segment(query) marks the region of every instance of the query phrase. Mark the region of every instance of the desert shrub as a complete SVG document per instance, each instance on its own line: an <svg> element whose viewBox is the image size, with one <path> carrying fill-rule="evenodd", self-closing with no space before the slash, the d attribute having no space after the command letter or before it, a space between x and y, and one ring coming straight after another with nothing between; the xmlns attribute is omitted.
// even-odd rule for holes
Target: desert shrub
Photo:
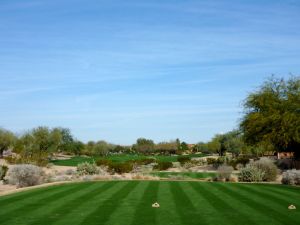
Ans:
<svg viewBox="0 0 300 225"><path fill-rule="evenodd" d="M47 156L45 153L40 156L38 154L34 154L29 157L24 155L21 155L21 157L11 156L5 157L5 160L10 164L31 164L43 167L47 165L49 161Z"/></svg>
<svg viewBox="0 0 300 225"><path fill-rule="evenodd" d="M128 173L132 171L133 169L133 163L129 162L126 162L122 163L113 163L109 165L109 170L113 172L121 174L124 173Z"/></svg>
<svg viewBox="0 0 300 225"><path fill-rule="evenodd" d="M103 159L98 159L96 162L97 165L100 166L110 166L112 163L112 161L108 159L105 159L101 158Z"/></svg>
<svg viewBox="0 0 300 225"><path fill-rule="evenodd" d="M18 160L19 159L15 157L11 155L12 156L7 156L4 158L7 163L12 164L19 164L17 162Z"/></svg>
<svg viewBox="0 0 300 225"><path fill-rule="evenodd" d="M243 164L237 164L235 169L240 170L245 167Z"/></svg>
<svg viewBox="0 0 300 225"><path fill-rule="evenodd" d="M251 164L248 164L247 166L241 169L238 177L239 181L248 182L259 182L263 181L264 173L262 170L256 167Z"/></svg>
<svg viewBox="0 0 300 225"><path fill-rule="evenodd" d="M156 159L154 158L141 158L143 159L138 159L130 161L138 165L147 165L153 163L157 162L156 161Z"/></svg>
<svg viewBox="0 0 300 225"><path fill-rule="evenodd" d="M90 175L97 174L98 170L97 165L94 163L83 162L83 163L78 164L77 167L77 173L80 175Z"/></svg>
<svg viewBox="0 0 300 225"><path fill-rule="evenodd" d="M250 158L248 157L243 156L236 158L229 161L228 164L234 168L234 169L238 169L241 165L244 166L250 162Z"/></svg>
<svg viewBox="0 0 300 225"><path fill-rule="evenodd" d="M253 166L264 172L263 179L263 181L275 181L277 177L278 171L277 167L276 166L271 159L265 158L261 158L261 159L254 162L253 161Z"/></svg>
<svg viewBox="0 0 300 225"><path fill-rule="evenodd" d="M293 170L289 170L283 173L282 176L282 184L295 185L300 185L300 170L295 170L295 169Z"/></svg>
<svg viewBox="0 0 300 225"><path fill-rule="evenodd" d="M207 164L209 165L213 165L214 168L217 168L222 165L226 162L226 158L224 157L218 157L217 159L213 158L207 158Z"/></svg>
<svg viewBox="0 0 300 225"><path fill-rule="evenodd" d="M183 168L188 169L189 169L195 166L195 164L194 164L190 161L185 162L182 166Z"/></svg>
<svg viewBox="0 0 300 225"><path fill-rule="evenodd" d="M233 170L232 166L222 165L223 166L219 166L217 171L218 175L218 177L217 175L218 180L221 180L226 179L224 180L229 181L232 173L233 171Z"/></svg>
<svg viewBox="0 0 300 225"><path fill-rule="evenodd" d="M12 167L9 169L5 178L8 182L10 184L16 185L19 187L33 186L41 183L42 181L43 172L41 168L37 166L29 164L19 164L21 165L16 165Z"/></svg>
<svg viewBox="0 0 300 225"><path fill-rule="evenodd" d="M208 158L206 159L207 161L208 166L209 165L214 165L212 164L216 163L217 160L214 158Z"/></svg>
<svg viewBox="0 0 300 225"><path fill-rule="evenodd" d="M191 157L187 156L178 156L177 161L180 162L181 165L185 165L184 164L191 161Z"/></svg>
<svg viewBox="0 0 300 225"><path fill-rule="evenodd" d="M8 170L8 167L4 165L0 165L0 180L3 180Z"/></svg>
<svg viewBox="0 0 300 225"><path fill-rule="evenodd" d="M172 167L173 166L172 162L164 162L160 161L157 163L158 164L154 166L153 169L160 170L166 170Z"/></svg>
<svg viewBox="0 0 300 225"><path fill-rule="evenodd" d="M201 159L191 159L190 163L191 162L194 166L202 166L207 165L207 164L206 160L199 158Z"/></svg>

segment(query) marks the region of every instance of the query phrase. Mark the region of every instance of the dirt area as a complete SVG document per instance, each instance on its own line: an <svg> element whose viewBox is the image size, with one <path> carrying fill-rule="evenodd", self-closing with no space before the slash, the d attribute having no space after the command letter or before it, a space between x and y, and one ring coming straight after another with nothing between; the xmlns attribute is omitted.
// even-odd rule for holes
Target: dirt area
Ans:
<svg viewBox="0 0 300 225"><path fill-rule="evenodd" d="M48 174L51 173L66 173L66 171L70 170L74 170L75 172L76 168L77 167L65 166L54 166L56 165L52 166L49 168L43 168L44 172Z"/></svg>
<svg viewBox="0 0 300 225"><path fill-rule="evenodd" d="M0 165L9 165L7 163L4 159L0 159Z"/></svg>
<svg viewBox="0 0 300 225"><path fill-rule="evenodd" d="M10 193L12 193L16 191L17 190L18 190L16 186L14 185L3 185L2 181L1 183L0 181L0 196L3 195Z"/></svg>

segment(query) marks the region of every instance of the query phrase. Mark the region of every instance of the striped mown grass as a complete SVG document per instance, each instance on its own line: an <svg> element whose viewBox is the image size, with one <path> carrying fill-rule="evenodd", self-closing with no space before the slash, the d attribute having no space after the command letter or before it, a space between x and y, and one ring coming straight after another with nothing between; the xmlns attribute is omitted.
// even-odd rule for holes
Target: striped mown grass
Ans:
<svg viewBox="0 0 300 225"><path fill-rule="evenodd" d="M110 225L146 225L150 224L169 225L207 225L211 224L226 225L237 224L250 225L261 224L265 225L269 224L276 225L282 224L287 225L295 225L300 224L300 188L280 185L260 184L214 183L180 181L104 181L102 182L92 182L67 184L36 189L0 197L0 224L17 225L62 225L66 224L79 225L97 225L101 224ZM151 204L157 201L161 208L152 208ZM290 204L296 205L297 210L287 210Z"/></svg>

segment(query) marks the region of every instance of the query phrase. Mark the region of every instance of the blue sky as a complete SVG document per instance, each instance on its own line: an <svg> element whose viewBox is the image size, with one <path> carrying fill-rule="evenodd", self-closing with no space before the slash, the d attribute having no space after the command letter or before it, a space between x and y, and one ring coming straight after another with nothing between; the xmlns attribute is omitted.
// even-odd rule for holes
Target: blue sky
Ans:
<svg viewBox="0 0 300 225"><path fill-rule="evenodd" d="M247 94L261 84L265 78L273 74L287 78L289 74L300 75L300 2L285 0L238 1L154 0L32 0L0 0L0 126L19 133L39 125L68 127L78 139L83 141L104 139L113 143L131 144L139 137L145 137L160 141L179 138L190 143L209 140L214 134L225 132L237 127L243 112L242 103Z"/></svg>

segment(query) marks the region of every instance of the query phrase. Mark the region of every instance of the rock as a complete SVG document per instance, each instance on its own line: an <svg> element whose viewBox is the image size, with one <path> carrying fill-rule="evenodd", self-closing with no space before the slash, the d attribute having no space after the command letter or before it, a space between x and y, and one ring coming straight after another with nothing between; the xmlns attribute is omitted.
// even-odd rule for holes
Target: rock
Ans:
<svg viewBox="0 0 300 225"><path fill-rule="evenodd" d="M287 209L295 209L297 208L293 205L291 205L287 207L289 208Z"/></svg>
<svg viewBox="0 0 300 225"><path fill-rule="evenodd" d="M152 207L155 208L159 208L161 206L156 202L152 204Z"/></svg>

